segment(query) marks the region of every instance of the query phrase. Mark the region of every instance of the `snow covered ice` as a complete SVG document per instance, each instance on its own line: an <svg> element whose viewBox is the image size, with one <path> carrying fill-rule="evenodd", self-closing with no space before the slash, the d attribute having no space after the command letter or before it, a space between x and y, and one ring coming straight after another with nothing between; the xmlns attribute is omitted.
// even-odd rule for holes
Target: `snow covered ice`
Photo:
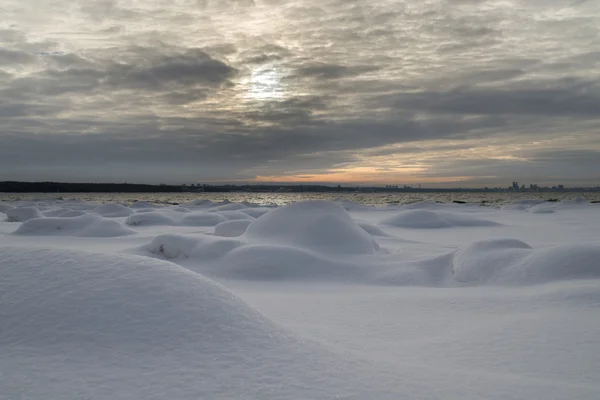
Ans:
<svg viewBox="0 0 600 400"><path fill-rule="evenodd" d="M128 204L99 204L70 200L0 201L0 399L351 399L437 398L442 399L600 399L600 206L579 200L550 203L527 201L512 202L498 209L465 204L420 203L379 208L346 202L306 201L278 208L248 203L214 203L202 200L174 206L139 202Z"/></svg>

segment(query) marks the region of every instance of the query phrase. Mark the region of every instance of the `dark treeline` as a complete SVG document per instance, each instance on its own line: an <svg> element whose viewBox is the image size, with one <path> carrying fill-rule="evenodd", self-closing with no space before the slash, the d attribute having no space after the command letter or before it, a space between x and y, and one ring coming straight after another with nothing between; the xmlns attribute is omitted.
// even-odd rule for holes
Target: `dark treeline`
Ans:
<svg viewBox="0 0 600 400"><path fill-rule="evenodd" d="M321 185L293 185L284 187L269 185L201 185L197 186L136 184L124 183L73 183L51 182L28 182L6 181L0 183L0 192L11 193L107 193L174 192L271 192L279 191L294 192L330 192L354 190L357 188L341 187L333 187Z"/></svg>
<svg viewBox="0 0 600 400"><path fill-rule="evenodd" d="M424 188L400 187L364 187L313 185L262 185L258 184L250 185L166 185L162 184L158 185L121 183L72 183L50 182L29 182L5 181L0 183L0 192L9 193L140 193L173 192L283 192L301 193L303 192L316 193L357 192L379 192L394 193L429 192L510 192L515 191L510 188ZM588 188L568 188L568 192L600 192L600 187L590 187ZM554 188L536 188L535 192L564 192L563 188L558 190ZM518 192L525 192L532 191L531 189L519 189Z"/></svg>
<svg viewBox="0 0 600 400"><path fill-rule="evenodd" d="M181 192L181 186L165 185L151 185L139 184L117 183L70 183L48 182L22 182L8 181L6 182L0 182L0 192L17 193L54 193L58 192L65 193L107 192Z"/></svg>

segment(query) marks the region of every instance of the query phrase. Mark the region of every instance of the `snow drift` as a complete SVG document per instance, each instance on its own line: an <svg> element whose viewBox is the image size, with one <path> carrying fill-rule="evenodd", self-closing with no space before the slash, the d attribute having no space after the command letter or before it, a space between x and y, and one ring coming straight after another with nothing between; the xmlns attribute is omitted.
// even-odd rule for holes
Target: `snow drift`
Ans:
<svg viewBox="0 0 600 400"><path fill-rule="evenodd" d="M93 212L98 214L104 217L111 218L123 217L127 217L135 213L133 209L124 206L120 204L104 204L93 209Z"/></svg>
<svg viewBox="0 0 600 400"><path fill-rule="evenodd" d="M319 281L326 280L340 282L362 281L367 282L367 271L355 265L329 260L313 252L296 247L273 245L248 245L237 247L223 256L214 270L210 271L213 275L223 278L252 281Z"/></svg>
<svg viewBox="0 0 600 400"><path fill-rule="evenodd" d="M231 398L257 398L290 399L307 396L311 398L335 398L334 394L349 390L359 398L379 397L377 388L365 389L353 381L352 374L344 371L344 362L314 345L300 343L221 286L199 275L173 264L143 257L107 255L61 250L15 248L0 248L0 291L3 297L3 311L0 315L1 384L3 397L12 398L47 399L88 397L97 399L122 398L166 399Z"/></svg>
<svg viewBox="0 0 600 400"><path fill-rule="evenodd" d="M14 208L14 206L8 204L4 204L0 202L0 212L5 213L9 210Z"/></svg>
<svg viewBox="0 0 600 400"><path fill-rule="evenodd" d="M215 236L230 237L237 237L242 235L246 230L252 221L248 220L233 220L220 223L215 226L214 233Z"/></svg>
<svg viewBox="0 0 600 400"><path fill-rule="evenodd" d="M473 217L469 215L447 212L416 209L401 212L390 218L385 219L382 223L388 225L401 228L424 229L433 229L457 227L472 227L495 226L500 225L493 221Z"/></svg>
<svg viewBox="0 0 600 400"><path fill-rule="evenodd" d="M30 219L24 223L13 233L19 235L46 236L58 235L63 236L92 237L115 237L129 235L137 232L116 221L104 218L97 215L88 214L82 216L65 218L63 217Z"/></svg>
<svg viewBox="0 0 600 400"><path fill-rule="evenodd" d="M229 220L221 215L217 213L196 213L194 214L186 215L181 221L181 225L188 226L214 226L220 223Z"/></svg>
<svg viewBox="0 0 600 400"><path fill-rule="evenodd" d="M125 224L132 226L148 226L165 225L169 226L178 225L176 221L171 218L163 213L157 212L148 212L144 213L137 213L132 215L126 219Z"/></svg>
<svg viewBox="0 0 600 400"><path fill-rule="evenodd" d="M41 213L38 208L34 207L18 207L12 208L6 210L7 222L22 222L26 221L30 219L38 218L42 218L44 217Z"/></svg>
<svg viewBox="0 0 600 400"><path fill-rule="evenodd" d="M87 211L81 210L72 210L70 211L66 211L62 213L61 213L57 216L63 218L76 217L88 214Z"/></svg>
<svg viewBox="0 0 600 400"><path fill-rule="evenodd" d="M490 240L477 242L461 248L455 252L452 262L454 277L457 281L462 282L484 284L507 284L518 285L543 283L560 280L600 278L600 244L561 245L538 249L533 249L525 243L517 240L509 239L503 240Z"/></svg>
<svg viewBox="0 0 600 400"><path fill-rule="evenodd" d="M380 248L369 234L357 225L343 207L332 202L317 200L294 203L271 211L252 222L248 227L243 237L250 242L276 244L302 248L324 253L353 254L372 254Z"/></svg>
<svg viewBox="0 0 600 400"><path fill-rule="evenodd" d="M208 236L204 235L200 236L176 234L164 234L153 239L149 244L141 248L153 254L169 259L175 259L183 257L188 258L192 257L201 260L207 260L221 257L233 249L244 244L238 240Z"/></svg>

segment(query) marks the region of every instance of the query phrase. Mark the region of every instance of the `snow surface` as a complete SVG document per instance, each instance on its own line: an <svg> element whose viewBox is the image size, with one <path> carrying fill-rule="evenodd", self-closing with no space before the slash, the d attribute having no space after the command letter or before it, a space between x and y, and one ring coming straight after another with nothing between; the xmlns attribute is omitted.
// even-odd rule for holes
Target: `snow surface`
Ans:
<svg viewBox="0 0 600 400"><path fill-rule="evenodd" d="M403 211L381 222L384 224L398 227L409 228L422 228L420 229L437 228L465 227L480 226L494 226L499 224L492 221L471 217L473 216L463 215L456 213L440 212L425 210L410 210Z"/></svg>
<svg viewBox="0 0 600 400"><path fill-rule="evenodd" d="M245 233L248 227L253 221L247 220L232 220L228 221L222 222L215 226L214 233L215 236L230 237L235 237L240 236Z"/></svg>
<svg viewBox="0 0 600 400"><path fill-rule="evenodd" d="M306 201L278 208L246 203L197 201L180 205L160 205L144 202L98 205L77 200L40 200L1 203L0 232L0 399L317 399L387 399L410 398L468 399L600 399L600 244L600 206L580 199L558 202L521 201L507 204L499 210L467 204L418 203L377 208L349 202Z"/></svg>
<svg viewBox="0 0 600 400"><path fill-rule="evenodd" d="M6 210L6 217L7 215L6 221L11 222L23 222L35 218L39 218L43 217L43 216L39 209L35 207L17 207Z"/></svg>

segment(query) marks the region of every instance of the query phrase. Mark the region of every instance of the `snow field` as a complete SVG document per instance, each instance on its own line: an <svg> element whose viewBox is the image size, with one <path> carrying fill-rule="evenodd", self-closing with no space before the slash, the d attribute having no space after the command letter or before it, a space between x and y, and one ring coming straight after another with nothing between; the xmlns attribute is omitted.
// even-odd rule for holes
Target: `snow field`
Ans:
<svg viewBox="0 0 600 400"><path fill-rule="evenodd" d="M148 203L106 204L41 199L0 204L0 353L0 399L178 399L219 398L304 399L366 399L429 398L452 399L588 399L600 397L600 322L597 317L600 307L600 206L580 200L556 202L522 201L506 204L500 210L466 204L419 203L378 208L347 202L305 201L278 208L247 203L197 201L174 206Z"/></svg>

